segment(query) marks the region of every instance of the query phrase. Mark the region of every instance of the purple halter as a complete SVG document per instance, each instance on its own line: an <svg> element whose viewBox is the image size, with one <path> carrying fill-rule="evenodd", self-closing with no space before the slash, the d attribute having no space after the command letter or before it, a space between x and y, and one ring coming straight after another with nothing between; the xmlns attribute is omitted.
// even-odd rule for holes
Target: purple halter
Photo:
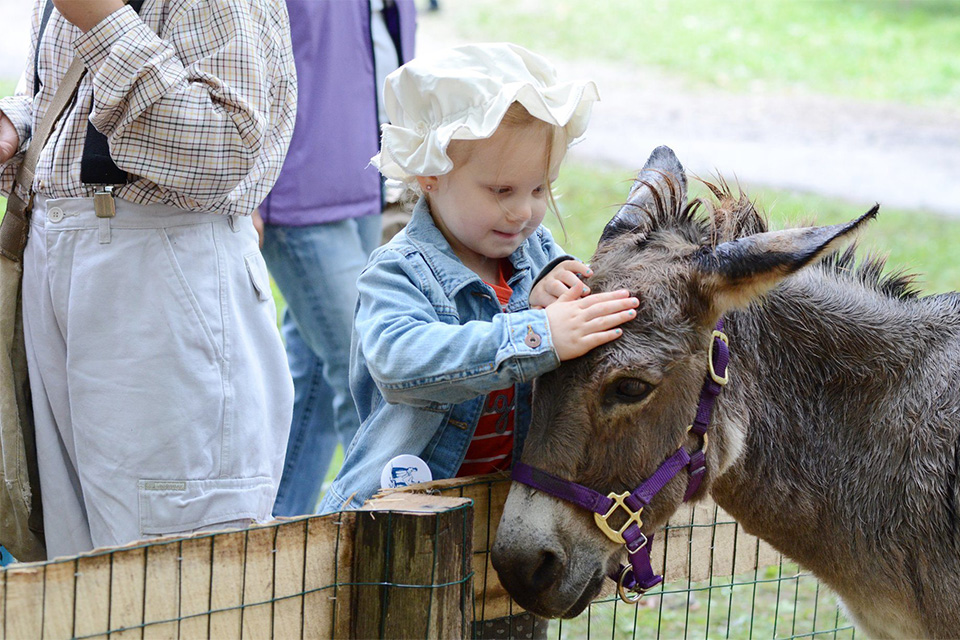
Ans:
<svg viewBox="0 0 960 640"><path fill-rule="evenodd" d="M650 559L650 546L653 536L647 537L640 531L643 524L640 517L644 507L648 505L656 494L684 468L688 469L688 485L683 501L687 501L698 491L706 469L705 452L708 444L707 433L715 400L727 382L726 370L729 360L728 338L723 332L722 318L712 333L708 356L709 372L701 390L696 417L687 430L701 440L701 447L691 454L681 446L646 480L633 492L601 494L587 487L558 477L520 462L514 465L511 479L592 511L598 526L608 538L626 546L629 561L610 577L617 581L619 596L627 603L636 603L645 592L663 581L663 577L653 571ZM629 518L619 529L612 529L607 520L620 508Z"/></svg>

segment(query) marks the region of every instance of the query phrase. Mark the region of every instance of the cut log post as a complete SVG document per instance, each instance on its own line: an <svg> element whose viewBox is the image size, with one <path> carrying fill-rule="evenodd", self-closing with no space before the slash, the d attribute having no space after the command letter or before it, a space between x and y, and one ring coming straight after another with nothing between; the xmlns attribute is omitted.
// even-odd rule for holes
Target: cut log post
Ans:
<svg viewBox="0 0 960 640"><path fill-rule="evenodd" d="M366 638L459 638L468 636L473 616L472 583L472 557L473 513L470 500L417 494L397 494L385 498L368 502L355 518L352 615L338 617L337 637Z"/></svg>

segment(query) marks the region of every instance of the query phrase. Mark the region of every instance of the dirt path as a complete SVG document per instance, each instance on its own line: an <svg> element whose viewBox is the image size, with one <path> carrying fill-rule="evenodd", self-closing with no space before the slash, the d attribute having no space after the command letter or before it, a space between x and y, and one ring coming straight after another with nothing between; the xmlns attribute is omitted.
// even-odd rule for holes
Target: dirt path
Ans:
<svg viewBox="0 0 960 640"><path fill-rule="evenodd" d="M742 183L811 192L868 204L876 201L891 208L920 208L960 217L960 110L930 109L879 103L866 103L829 97L735 94L714 90L693 90L653 69L585 61L553 60L562 76L594 79L600 88L603 101L597 105L585 140L571 149L571 157L633 170L640 166L652 148L662 143L672 147L689 171L706 178L719 170L728 179L738 178ZM421 52L467 41L456 34L457 0L447 0L439 13L421 13L418 45Z"/></svg>

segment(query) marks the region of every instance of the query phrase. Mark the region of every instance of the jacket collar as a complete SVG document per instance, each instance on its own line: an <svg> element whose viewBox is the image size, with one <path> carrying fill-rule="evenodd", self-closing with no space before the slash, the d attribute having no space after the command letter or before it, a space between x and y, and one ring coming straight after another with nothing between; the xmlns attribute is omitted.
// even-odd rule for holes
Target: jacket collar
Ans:
<svg viewBox="0 0 960 640"><path fill-rule="evenodd" d="M452 298L462 289L472 283L485 287L481 278L461 262L442 233L436 225L430 213L426 199L421 197L416 204L410 221L405 230L407 239L421 254L433 272L448 298ZM529 269L530 265L527 250L528 237L509 258L516 274Z"/></svg>

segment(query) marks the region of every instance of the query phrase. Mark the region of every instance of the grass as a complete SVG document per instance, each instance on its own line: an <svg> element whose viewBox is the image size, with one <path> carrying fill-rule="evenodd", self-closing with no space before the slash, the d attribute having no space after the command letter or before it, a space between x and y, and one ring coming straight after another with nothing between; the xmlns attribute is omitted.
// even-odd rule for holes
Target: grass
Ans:
<svg viewBox="0 0 960 640"><path fill-rule="evenodd" d="M589 637L618 639L635 638L753 638L817 637L822 634L834 638L851 638L854 634L849 622L838 610L835 597L812 577L792 563L784 562L755 572L690 584L683 582L669 584L646 595L637 607L628 606L614 598L595 601L583 614L572 620L552 622L548 637L574 640Z"/></svg>
<svg viewBox="0 0 960 640"><path fill-rule="evenodd" d="M649 592L636 607L625 605L613 596L593 602L584 613L572 620L552 622L548 637L561 639L596 638L626 639L631 638L809 638L826 637L847 639L854 636L852 625L838 607L836 597L809 573L786 559L777 564L731 576L711 549L709 558L694 558L688 554L688 565L712 566L718 574L700 582L678 581L660 586ZM760 557L759 541L740 538L739 524L715 511L715 524L675 523L669 527L675 531L670 537L662 535L655 545L678 544L692 554L693 529L711 525L717 548L725 548L731 541L734 548L726 550L741 558ZM733 536L718 535L721 528ZM738 543L748 546L737 551ZM683 533L691 536L683 541Z"/></svg>
<svg viewBox="0 0 960 640"><path fill-rule="evenodd" d="M960 101L960 3L955 0L739 0L730 3L713 0L603 0L477 0L456 6L458 31L474 39L512 41L537 51L573 59L605 59L633 65L653 66L692 83L737 91L809 92L871 100L885 100L955 108Z"/></svg>
<svg viewBox="0 0 960 640"><path fill-rule="evenodd" d="M924 293L933 293L960 290L960 264L955 259L956 247L960 246L960 219L923 211L882 208L879 217L869 224L860 237L861 255L870 253L888 257L888 269L892 271L903 270L920 274L918 284ZM567 239L556 218L548 215L547 224L567 251L585 260L591 256L603 227L616 212L617 204L624 200L633 179L631 172L597 168L569 162L564 165L556 187L559 197L558 201ZM867 211L874 203L850 203L809 194L763 188L752 189L746 186L745 191L767 215L772 229L815 224L834 224L851 220ZM703 195L703 188L691 181L691 195Z"/></svg>
<svg viewBox="0 0 960 640"><path fill-rule="evenodd" d="M457 11L459 28L471 37L514 41L541 52L571 58L598 58L633 65L652 66L696 86L711 86L733 91L808 92L854 98L953 107L960 102L960 3L953 0L740 0L731 3L712 0L602 0L477 0L445 4L444 11ZM693 585L675 583L649 595L639 609L609 601L595 603L580 619L551 625L551 637L732 637L813 635L816 630L843 626L831 597L793 564ZM960 221L925 212L885 209L860 237L864 250L889 255L889 268L921 272L923 290L930 293L960 289L960 267L952 257L952 248L960 246ZM602 229L626 194L632 180L629 172L567 163L557 185L567 238L553 219L549 224L568 251L588 260ZM850 203L780 190L750 189L750 194L769 215L773 229L805 222L827 224L849 220L864 212L872 203ZM0 96L12 93L15 82L0 79ZM329 471L331 478L342 461L340 450ZM285 307L281 296L275 291L280 312ZM835 635L849 638L849 630Z"/></svg>
<svg viewBox="0 0 960 640"><path fill-rule="evenodd" d="M16 81L14 80L0 78L0 97L10 96L14 93L16 85ZM6 198L0 196L0 220L2 220L6 205Z"/></svg>

